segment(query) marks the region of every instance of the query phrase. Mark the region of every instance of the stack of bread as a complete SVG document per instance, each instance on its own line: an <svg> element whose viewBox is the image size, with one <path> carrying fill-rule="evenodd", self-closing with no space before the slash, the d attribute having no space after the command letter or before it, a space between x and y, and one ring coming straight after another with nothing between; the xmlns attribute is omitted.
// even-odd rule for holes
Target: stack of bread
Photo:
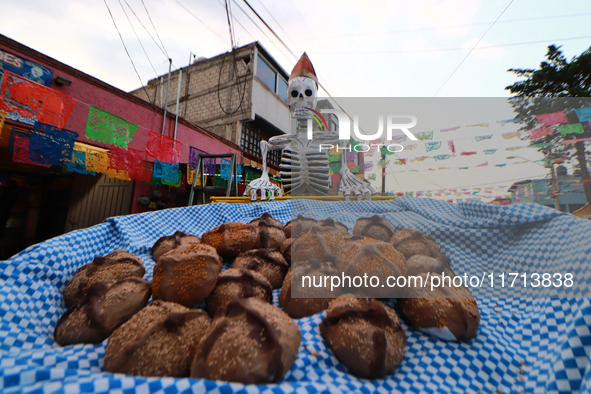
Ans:
<svg viewBox="0 0 591 394"><path fill-rule="evenodd" d="M100 343L108 338L104 365L106 371L145 376L191 377L259 384L278 382L293 365L302 339L298 325L294 320L327 311L319 329L334 354L352 374L364 378L376 378L392 373L404 359L406 335L395 310L380 302L380 298L398 298L398 312L414 327L447 340L469 340L476 335L480 318L477 304L467 288L412 288L397 294L389 288L378 288L368 297L352 293L353 287L341 286L332 289L324 278L343 275L391 277L453 274L450 261L432 238L417 230L403 229L398 231L383 217L375 216L357 219L351 235L346 226L331 219L321 220L300 216L284 225L266 213L247 224L227 222L198 236L178 231L157 241L151 251L155 264L151 283L144 280L145 269L141 259L124 251L117 250L80 268L63 291L67 309L55 328L55 341L64 346L79 343ZM281 309L272 305L274 289L281 289L278 296ZM304 277L320 284L303 289ZM232 265L223 270L224 260L233 259Z"/></svg>

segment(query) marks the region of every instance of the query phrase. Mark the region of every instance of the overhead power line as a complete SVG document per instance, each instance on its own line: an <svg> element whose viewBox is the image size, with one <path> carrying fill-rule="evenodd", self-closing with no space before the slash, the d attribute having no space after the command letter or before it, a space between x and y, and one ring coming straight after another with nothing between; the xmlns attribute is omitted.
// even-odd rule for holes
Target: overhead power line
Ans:
<svg viewBox="0 0 591 394"><path fill-rule="evenodd" d="M468 57L485 36L509 7L513 2L515 0L510 0L508 3L499 14L495 19L483 33L469 51L440 86L433 95L434 98L452 77L455 73L461 66Z"/></svg>
<svg viewBox="0 0 591 394"><path fill-rule="evenodd" d="M244 2L258 18L280 42L289 52L294 58L297 62L298 58L297 55L293 52L277 34L266 22L256 11L250 4L247 0L243 0Z"/></svg>
<svg viewBox="0 0 591 394"><path fill-rule="evenodd" d="M577 37L573 37L549 39L533 41L512 43L483 46L476 48L442 48L410 50L397 50L375 51L338 52L331 52L321 51L323 55L361 55L404 53L426 53L456 51L483 50L504 47L539 44L546 44L549 42L558 42L575 40L586 39L590 39L591 36L579 36Z"/></svg>
<svg viewBox="0 0 591 394"><path fill-rule="evenodd" d="M169 58L166 52L156 41L142 22L131 6L129 4L127 0L124 0L126 5L133 14L142 27L156 45L161 52L165 55L167 60Z"/></svg>
<svg viewBox="0 0 591 394"><path fill-rule="evenodd" d="M175 0L176 3L181 7L194 18L197 20L211 32L215 34L217 36L226 44L227 44L227 40L220 34L212 29L202 20L182 4L181 4L179 0Z"/></svg>
<svg viewBox="0 0 591 394"><path fill-rule="evenodd" d="M103 0L105 4L113 23L119 36L124 48L127 55L138 78L143 89L146 95L147 100L149 100L149 95L143 82L131 57L128 51L121 34L117 26L111 11L106 1L107 0Z"/></svg>
<svg viewBox="0 0 591 394"><path fill-rule="evenodd" d="M126 11L121 2L121 0L119 0L119 3L122 10L136 37L146 57L156 76L158 78L158 74L155 69L143 45L128 16Z"/></svg>
<svg viewBox="0 0 591 394"><path fill-rule="evenodd" d="M142 4L147 15L153 28L155 33L159 40L165 55L168 58L166 59L170 58L161 39L155 26L153 22L149 12L144 2L144 0L141 0Z"/></svg>
<svg viewBox="0 0 591 394"><path fill-rule="evenodd" d="M382 36L392 34L412 32L420 32L436 30L448 30L486 25L490 25L490 22L478 22L474 23L447 26L414 28L391 30L390 31L374 33L352 34L329 36L306 38L300 38L295 41L311 41L326 40L342 38L369 37L370 36ZM553 15L541 17L513 19L497 21L497 24L510 23L517 23L534 21L539 20L555 19L564 18L589 16L591 13L583 13L579 14Z"/></svg>

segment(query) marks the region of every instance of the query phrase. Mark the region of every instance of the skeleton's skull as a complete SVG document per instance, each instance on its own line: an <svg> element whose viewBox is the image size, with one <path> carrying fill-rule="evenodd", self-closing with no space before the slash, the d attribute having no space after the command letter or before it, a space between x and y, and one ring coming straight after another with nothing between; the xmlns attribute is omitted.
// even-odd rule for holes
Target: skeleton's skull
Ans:
<svg viewBox="0 0 591 394"><path fill-rule="evenodd" d="M290 79L288 86L288 97L287 102L290 108L292 118L304 118L308 117L306 108L310 108L315 109L317 101L317 87L316 83L313 79L305 77L298 77Z"/></svg>

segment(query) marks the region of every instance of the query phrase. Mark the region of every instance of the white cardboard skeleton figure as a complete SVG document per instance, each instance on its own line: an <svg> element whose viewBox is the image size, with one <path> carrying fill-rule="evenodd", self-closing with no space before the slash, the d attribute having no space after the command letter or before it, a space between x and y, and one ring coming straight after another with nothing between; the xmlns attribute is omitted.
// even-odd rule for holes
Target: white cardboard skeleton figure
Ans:
<svg viewBox="0 0 591 394"><path fill-rule="evenodd" d="M315 109L317 101L317 77L308 56L304 53L295 66L290 76L287 89L288 97L287 102L290 108L291 115L297 122L296 133L272 137L268 141L261 141L260 145L263 162L263 173L261 178L251 181L243 195L250 195L251 201L256 201L257 194L260 190L261 200L265 200L267 190L270 195L269 199L274 200L276 194L281 196L281 189L277 186L270 182L267 172L267 153L269 149L282 149L280 172L286 192L296 195L326 195L329 189L330 183L329 163L327 153L319 149L319 144L341 144L346 145L349 141L338 141L338 132L327 130L313 133L313 139L308 139L307 131L312 129L311 111ZM342 151L340 172L341 182L339 190L345 197L348 202L353 193L360 201L364 194L369 201L376 190L365 180L361 180L352 174L347 167L345 151Z"/></svg>

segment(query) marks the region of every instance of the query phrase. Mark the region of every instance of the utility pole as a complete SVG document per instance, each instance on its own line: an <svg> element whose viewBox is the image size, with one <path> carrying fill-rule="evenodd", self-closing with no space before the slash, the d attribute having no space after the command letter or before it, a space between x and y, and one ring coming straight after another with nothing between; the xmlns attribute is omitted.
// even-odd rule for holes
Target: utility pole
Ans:
<svg viewBox="0 0 591 394"><path fill-rule="evenodd" d="M383 169L382 167L382 196L385 196L386 194L386 188L385 184L386 180L385 174L386 170L385 165ZM381 158L382 162L385 162L386 155L382 153Z"/></svg>
<svg viewBox="0 0 591 394"><path fill-rule="evenodd" d="M544 165L546 168L550 168L553 193L554 206L557 211L561 211L559 191L558 187L554 165L554 161L553 159L552 152L551 149L544 159Z"/></svg>

